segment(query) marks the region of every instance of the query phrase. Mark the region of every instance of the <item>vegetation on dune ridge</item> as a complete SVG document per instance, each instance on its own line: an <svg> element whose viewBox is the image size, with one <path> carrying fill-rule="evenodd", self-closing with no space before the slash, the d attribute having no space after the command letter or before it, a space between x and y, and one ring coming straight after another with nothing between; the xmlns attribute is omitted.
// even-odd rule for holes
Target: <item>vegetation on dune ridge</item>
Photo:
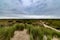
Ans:
<svg viewBox="0 0 60 40"><path fill-rule="evenodd" d="M24 28L24 26L20 24L21 25L16 24L16 25L9 27L0 27L0 40L10 40L10 38L14 36L14 32L17 30L18 30L22 31Z"/></svg>
<svg viewBox="0 0 60 40"><path fill-rule="evenodd" d="M58 36L56 37L60 38L60 32L57 32L53 30L46 28L45 28L42 26L37 26L29 25L26 27L30 27L28 29L29 34L31 35L31 39L36 40L43 40L43 36L46 35L47 36L47 40L51 40L53 37L54 36Z"/></svg>
<svg viewBox="0 0 60 40"><path fill-rule="evenodd" d="M44 20L45 23L50 26L59 30L60 30L60 20L55 19L57 20L53 20L49 19L51 20Z"/></svg>
<svg viewBox="0 0 60 40"><path fill-rule="evenodd" d="M4 27L4 26L0 26L0 40L10 40L10 38L14 36L14 32L17 30L19 31L23 31L24 29L27 29L28 30L27 33L30 35L30 40L43 40L43 37L45 35L47 36L47 40L51 40L53 38L53 36L57 36L58 38L60 38L60 32L56 32L56 31L44 27L43 25L40 24L40 20L25 20L25 21L23 20L23 21L21 20L21 21L17 21L17 22L14 21L12 25L9 24L9 26L6 26ZM59 21L58 22L57 21L53 21L53 20L42 20L42 21L47 23L47 25L51 25L51 26L57 26L57 27L54 28L60 28L58 26L60 26L59 24L60 23ZM10 22L11 23L11 21L7 22L8 23ZM15 25L14 22L16 23ZM22 21L22 22L21 21ZM53 21L53 22L52 21ZM21 23L20 22L21 22ZM55 25L54 25L55 24Z"/></svg>

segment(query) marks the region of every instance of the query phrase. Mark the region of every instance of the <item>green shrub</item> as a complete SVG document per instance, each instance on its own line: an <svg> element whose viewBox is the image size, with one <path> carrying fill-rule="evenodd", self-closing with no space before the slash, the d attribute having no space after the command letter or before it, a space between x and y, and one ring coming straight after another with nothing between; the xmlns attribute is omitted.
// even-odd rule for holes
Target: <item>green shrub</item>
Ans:
<svg viewBox="0 0 60 40"><path fill-rule="evenodd" d="M17 30L24 30L25 26L24 24L17 24L15 25L16 29Z"/></svg>

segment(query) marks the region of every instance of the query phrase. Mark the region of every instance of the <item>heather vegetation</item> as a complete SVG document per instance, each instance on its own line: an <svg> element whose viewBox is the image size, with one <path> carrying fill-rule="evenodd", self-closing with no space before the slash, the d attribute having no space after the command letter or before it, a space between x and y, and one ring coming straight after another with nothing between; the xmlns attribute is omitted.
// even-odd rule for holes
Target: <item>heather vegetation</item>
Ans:
<svg viewBox="0 0 60 40"><path fill-rule="evenodd" d="M48 36L47 37L47 40L50 40L55 36L59 38L60 38L60 32L57 32L48 28L46 28L39 22L42 21L46 24L52 27L56 28L60 28L59 25L60 27L59 23L60 25L60 21L58 20L0 20L1 21L0 24L0 40L10 40L10 37L11 39L14 35L14 32L17 31L24 31L22 30L27 29L27 32L30 36L30 40L43 40L44 35ZM3 21L4 21L4 22L3 23Z"/></svg>

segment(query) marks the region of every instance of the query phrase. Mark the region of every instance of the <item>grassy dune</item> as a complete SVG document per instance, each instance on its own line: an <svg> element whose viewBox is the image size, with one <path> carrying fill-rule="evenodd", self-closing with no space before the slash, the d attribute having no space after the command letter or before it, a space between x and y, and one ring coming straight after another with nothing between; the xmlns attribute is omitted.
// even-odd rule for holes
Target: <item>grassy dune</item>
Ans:
<svg viewBox="0 0 60 40"><path fill-rule="evenodd" d="M45 34L47 36L47 40L51 40L53 38L53 36L56 36L57 37L60 38L60 32L56 32L56 31L44 27L43 25L40 24L40 21L42 21L49 24L48 25L50 25L49 23L50 23L50 21L49 20L0 20L0 40L10 40L10 38L14 36L14 33L16 30L21 31L25 29L29 30L27 32L30 35L30 40L43 40L43 38ZM53 20L51 22L53 22L53 21L56 22L56 23L54 23L55 25L51 24L53 26L57 25L58 28L58 26L60 21L59 22L57 22ZM57 21L58 21L58 20ZM57 23L57 24L56 24Z"/></svg>

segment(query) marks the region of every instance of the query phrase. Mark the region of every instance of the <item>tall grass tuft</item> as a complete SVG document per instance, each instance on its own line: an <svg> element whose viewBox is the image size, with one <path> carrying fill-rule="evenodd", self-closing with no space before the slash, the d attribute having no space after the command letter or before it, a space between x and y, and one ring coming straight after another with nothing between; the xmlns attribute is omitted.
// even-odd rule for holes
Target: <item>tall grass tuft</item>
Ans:
<svg viewBox="0 0 60 40"><path fill-rule="evenodd" d="M20 31L24 30L25 26L25 25L21 23L22 24L17 24L13 25L16 27L16 30L22 30Z"/></svg>
<svg viewBox="0 0 60 40"><path fill-rule="evenodd" d="M15 28L13 27L4 27L0 28L0 40L10 40L10 39L14 34Z"/></svg>

